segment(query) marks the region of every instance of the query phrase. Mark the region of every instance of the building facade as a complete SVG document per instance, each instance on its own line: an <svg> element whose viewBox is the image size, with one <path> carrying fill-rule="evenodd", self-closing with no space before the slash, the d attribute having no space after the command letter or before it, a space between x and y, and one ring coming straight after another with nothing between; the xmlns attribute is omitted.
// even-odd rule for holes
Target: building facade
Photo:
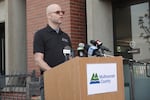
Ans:
<svg viewBox="0 0 150 100"><path fill-rule="evenodd" d="M26 73L29 73L35 70L39 76L39 68L35 66L33 58L33 37L35 32L39 29L46 26L47 22L46 15L46 8L49 4L56 3L61 5L63 10L65 10L64 22L61 26L62 30L66 32L70 36L75 52L80 42L90 44L89 40L98 40L102 41L105 46L109 48L113 52L105 52L109 54L107 55L123 56L123 57L135 59L139 61L146 62L150 62L150 33L148 28L149 26L147 19L147 16L149 16L149 0L0 0L0 37L1 39L0 44L1 48L0 61L1 66L0 69L0 74ZM150 88L146 83L150 81L145 75L150 73L145 73L145 67L139 67L135 68L136 82L140 83L142 78L144 83L136 84L136 88L140 85L144 85L143 90L142 90L145 94L144 100L148 100L148 96L149 90L146 89ZM130 84L130 80L128 64L124 64L125 68L125 82ZM140 100L141 94L138 87L136 93L137 97L136 100ZM133 49L138 50L138 52L131 54L127 52ZM147 26L147 30L146 32L142 26ZM126 89L128 94L129 92L129 86L128 85Z"/></svg>

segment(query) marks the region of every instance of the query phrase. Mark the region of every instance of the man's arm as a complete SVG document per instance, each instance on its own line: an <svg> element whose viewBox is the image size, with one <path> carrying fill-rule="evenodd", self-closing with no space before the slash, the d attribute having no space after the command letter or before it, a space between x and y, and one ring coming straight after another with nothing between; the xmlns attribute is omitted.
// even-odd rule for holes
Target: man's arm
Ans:
<svg viewBox="0 0 150 100"><path fill-rule="evenodd" d="M40 67L41 70L46 71L51 69L51 67L43 60L44 54L42 53L35 53L34 56L34 60L36 65Z"/></svg>

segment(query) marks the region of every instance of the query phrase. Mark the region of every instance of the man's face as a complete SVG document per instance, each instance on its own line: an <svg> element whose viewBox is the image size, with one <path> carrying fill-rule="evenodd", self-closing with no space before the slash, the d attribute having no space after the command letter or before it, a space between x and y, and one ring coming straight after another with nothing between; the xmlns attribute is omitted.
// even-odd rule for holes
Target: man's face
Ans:
<svg viewBox="0 0 150 100"><path fill-rule="evenodd" d="M64 14L64 10L63 12L62 9L58 6L54 6L50 11L47 16L48 16L48 21L49 19L52 23L57 24L61 24L63 19Z"/></svg>

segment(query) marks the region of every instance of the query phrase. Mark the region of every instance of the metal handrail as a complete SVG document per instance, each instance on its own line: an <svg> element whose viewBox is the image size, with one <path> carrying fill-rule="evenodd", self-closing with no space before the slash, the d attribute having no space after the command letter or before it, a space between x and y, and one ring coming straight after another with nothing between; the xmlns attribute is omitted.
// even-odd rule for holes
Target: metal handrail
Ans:
<svg viewBox="0 0 150 100"><path fill-rule="evenodd" d="M34 94L38 95L39 93L39 87L40 87L36 78L38 78L35 75L31 74L12 74L10 75L0 75L0 100L1 100L1 98L5 100L5 99L7 100L8 99L23 100L30 100L33 94ZM13 95L15 95L15 96L11 96L7 94L11 93ZM19 95L17 95L16 97L16 93L19 93ZM31 84L32 82L32 86ZM34 84L35 82L35 86Z"/></svg>
<svg viewBox="0 0 150 100"><path fill-rule="evenodd" d="M150 71L149 73L148 68L149 70L148 65L150 65L148 62L146 65L146 76L149 77L150 77L150 73L149 75Z"/></svg>

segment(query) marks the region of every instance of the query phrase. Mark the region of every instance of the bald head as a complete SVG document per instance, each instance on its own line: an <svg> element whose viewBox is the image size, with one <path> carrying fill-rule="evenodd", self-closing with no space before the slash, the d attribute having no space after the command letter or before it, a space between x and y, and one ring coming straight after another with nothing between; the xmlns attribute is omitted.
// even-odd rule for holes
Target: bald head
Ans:
<svg viewBox="0 0 150 100"><path fill-rule="evenodd" d="M60 6L61 5L56 4L52 4L50 5L46 8L46 12L49 26L50 26L54 29L58 29L59 25L61 24L63 19L64 11L63 12Z"/></svg>
<svg viewBox="0 0 150 100"><path fill-rule="evenodd" d="M60 5L56 4L52 4L47 7L46 12L47 14L50 13L57 11L61 11L61 9Z"/></svg>

